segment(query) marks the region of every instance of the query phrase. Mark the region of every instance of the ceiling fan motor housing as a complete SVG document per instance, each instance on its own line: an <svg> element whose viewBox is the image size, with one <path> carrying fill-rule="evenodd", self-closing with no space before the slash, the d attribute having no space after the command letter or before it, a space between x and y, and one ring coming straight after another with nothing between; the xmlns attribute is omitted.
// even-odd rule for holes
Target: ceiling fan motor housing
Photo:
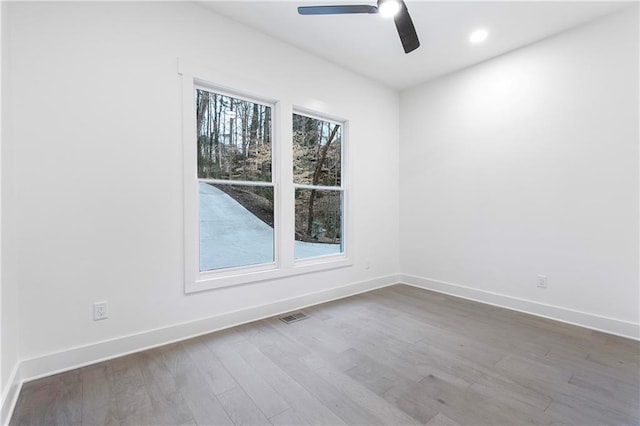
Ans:
<svg viewBox="0 0 640 426"><path fill-rule="evenodd" d="M377 0L377 6L361 5L310 6L302 6L297 8L300 15L321 15L344 14L377 14L386 15L389 17L393 16L396 27L405 53L409 53L421 46L416 31L405 3L401 0Z"/></svg>

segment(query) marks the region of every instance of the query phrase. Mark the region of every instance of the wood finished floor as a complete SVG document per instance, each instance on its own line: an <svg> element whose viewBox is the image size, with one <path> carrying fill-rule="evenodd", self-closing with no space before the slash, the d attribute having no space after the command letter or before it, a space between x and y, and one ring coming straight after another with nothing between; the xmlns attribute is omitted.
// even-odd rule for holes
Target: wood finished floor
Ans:
<svg viewBox="0 0 640 426"><path fill-rule="evenodd" d="M398 285L303 310L311 318L287 325L273 318L26 383L22 390L10 425L113 425L120 424L145 425L234 425L409 425L507 425L532 424L617 425L640 424L640 346L639 342L402 285Z"/></svg>

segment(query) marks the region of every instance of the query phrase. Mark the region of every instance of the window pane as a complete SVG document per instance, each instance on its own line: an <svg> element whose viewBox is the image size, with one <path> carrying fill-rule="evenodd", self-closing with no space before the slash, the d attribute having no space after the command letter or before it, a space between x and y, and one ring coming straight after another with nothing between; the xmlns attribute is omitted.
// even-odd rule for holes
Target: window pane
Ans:
<svg viewBox="0 0 640 426"><path fill-rule="evenodd" d="M341 154L342 130L340 125L293 113L293 165L294 183L299 184L330 186L341 186Z"/></svg>
<svg viewBox="0 0 640 426"><path fill-rule="evenodd" d="M319 190L297 189L295 195L295 258L299 259L331 254L342 253L342 191L336 190Z"/></svg>
<svg viewBox="0 0 640 426"><path fill-rule="evenodd" d="M200 271L204 271L274 262L274 227L273 187L261 187L242 185L215 185L199 182L199 225Z"/></svg>
<svg viewBox="0 0 640 426"><path fill-rule="evenodd" d="M271 181L271 164L272 160L271 149L271 107L210 92L196 88L196 96L198 171L199 178L253 181Z"/></svg>

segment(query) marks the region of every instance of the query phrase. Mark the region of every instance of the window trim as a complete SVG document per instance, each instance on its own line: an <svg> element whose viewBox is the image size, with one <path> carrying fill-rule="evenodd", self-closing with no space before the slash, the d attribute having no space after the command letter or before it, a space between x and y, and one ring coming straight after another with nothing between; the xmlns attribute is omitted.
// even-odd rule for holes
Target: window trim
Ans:
<svg viewBox="0 0 640 426"><path fill-rule="evenodd" d="M181 97L183 168L183 204L184 293L191 293L265 281L352 266L351 242L353 231L350 220L349 191L348 133L349 121L296 106L284 96L279 101L275 96L261 95L262 87L251 81L243 85L242 78L227 76L226 80L219 74L215 78L220 83L212 83L214 78L208 78L212 69L189 69L178 61L178 74L182 76ZM263 183L274 188L274 262L208 271L199 271L199 235L198 188L197 165L195 101L196 87L272 107L272 181ZM293 200L294 187L292 175L286 172L287 167L292 169L293 160L290 156L292 141L283 140L292 133L283 130L292 126L292 118L294 113L340 124L342 128L341 184L343 200L343 249L342 253L295 260L294 246L295 242L292 232L295 216ZM229 89L233 86L248 87L248 91ZM283 184L283 178L291 181Z"/></svg>

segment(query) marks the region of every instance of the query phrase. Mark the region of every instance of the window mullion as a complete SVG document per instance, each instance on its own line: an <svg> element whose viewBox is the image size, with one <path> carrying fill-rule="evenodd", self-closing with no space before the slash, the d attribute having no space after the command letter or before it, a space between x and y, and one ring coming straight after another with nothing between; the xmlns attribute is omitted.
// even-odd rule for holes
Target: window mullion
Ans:
<svg viewBox="0 0 640 426"><path fill-rule="evenodd" d="M281 267L286 268L292 268L294 264L295 207L294 198L295 190L292 184L293 178L292 119L293 106L289 103L281 102L277 105L278 113L278 118L277 139L280 143L277 146L276 158L278 170L277 177L279 186L280 228L279 236L280 260Z"/></svg>
<svg viewBox="0 0 640 426"><path fill-rule="evenodd" d="M309 189L333 191L343 191L343 188L339 186L324 186L320 185L298 184L294 184L295 189Z"/></svg>
<svg viewBox="0 0 640 426"><path fill-rule="evenodd" d="M274 183L271 182L255 181L227 180L218 179L198 178L199 182L215 184L230 185L254 186L267 187L273 187Z"/></svg>

